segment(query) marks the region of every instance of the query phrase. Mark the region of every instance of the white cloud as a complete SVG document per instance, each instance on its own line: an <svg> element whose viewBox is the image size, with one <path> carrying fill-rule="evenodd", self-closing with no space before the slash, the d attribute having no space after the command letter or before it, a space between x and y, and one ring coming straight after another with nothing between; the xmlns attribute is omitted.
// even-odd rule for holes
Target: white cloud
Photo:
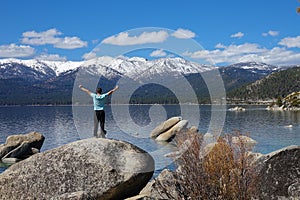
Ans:
<svg viewBox="0 0 300 200"><path fill-rule="evenodd" d="M27 57L31 56L35 53L35 49L29 46L25 45L22 45L11 44L7 45L1 45L0 48L0 57L4 57L8 58L13 57L13 58L22 57Z"/></svg>
<svg viewBox="0 0 300 200"><path fill-rule="evenodd" d="M22 36L28 38L38 38L45 37L45 38L49 37L53 37L58 35L62 35L63 34L56 29L54 28L43 32L29 31L23 33Z"/></svg>
<svg viewBox="0 0 300 200"><path fill-rule="evenodd" d="M25 32L22 35L23 37L21 41L23 44L36 45L54 44L59 42L60 38L55 37L63 34L55 29L49 29L49 30L42 32L31 31Z"/></svg>
<svg viewBox="0 0 300 200"><path fill-rule="evenodd" d="M262 34L264 36L270 36L268 35L272 36L276 36L280 34L278 33L280 32L271 30L267 32Z"/></svg>
<svg viewBox="0 0 300 200"><path fill-rule="evenodd" d="M21 35L24 37L20 40L23 44L36 45L36 46L43 45L48 45L46 44L54 45L54 47L64 49L73 49L85 47L87 46L87 42L81 40L80 38L76 37L57 37L63 34L62 33L55 29L49 29L49 30L42 32L31 31L25 32Z"/></svg>
<svg viewBox="0 0 300 200"><path fill-rule="evenodd" d="M273 31L271 30L267 33L271 36L275 36L279 35L279 32L277 31Z"/></svg>
<svg viewBox="0 0 300 200"><path fill-rule="evenodd" d="M288 37L281 40L278 44L285 46L289 48L296 47L296 48L300 48L300 36L296 36L298 37Z"/></svg>
<svg viewBox="0 0 300 200"><path fill-rule="evenodd" d="M222 49L226 48L226 46L220 43L219 43L214 47L217 48L222 48Z"/></svg>
<svg viewBox="0 0 300 200"><path fill-rule="evenodd" d="M173 36L180 39L187 39L194 38L196 34L193 32L189 30L180 28L176 30L172 35Z"/></svg>
<svg viewBox="0 0 300 200"><path fill-rule="evenodd" d="M67 59L64 55L64 57L59 56L61 55L55 54L44 54L40 55L34 58L40 60L55 61L67 61Z"/></svg>
<svg viewBox="0 0 300 200"><path fill-rule="evenodd" d="M54 47L64 49L73 49L85 47L87 46L87 42L80 40L80 38L76 37L64 37L66 38L61 38L58 42L54 44Z"/></svg>
<svg viewBox="0 0 300 200"><path fill-rule="evenodd" d="M233 34L229 37L234 38L239 38L239 39L243 37L244 35L244 33L240 32Z"/></svg>
<svg viewBox="0 0 300 200"><path fill-rule="evenodd" d="M93 59L97 57L97 54L94 52L88 52L90 53L86 53L81 57L85 60L88 60Z"/></svg>
<svg viewBox="0 0 300 200"><path fill-rule="evenodd" d="M164 57L168 54L165 52L161 49L153 51L150 55L152 57Z"/></svg>
<svg viewBox="0 0 300 200"><path fill-rule="evenodd" d="M256 44L250 43L246 43L239 45L233 45L225 46L221 44L215 45L220 49L210 50L204 50L193 52L186 52L182 55L188 56L195 59L203 59L209 62L212 60L215 64L219 64L226 63L231 64L233 63L255 61L256 62L264 62L269 64L280 65L292 65L300 63L300 53L288 50L285 48L275 47L271 49L267 49Z"/></svg>
<svg viewBox="0 0 300 200"><path fill-rule="evenodd" d="M193 52L189 52L187 51L183 53L183 56L187 56L195 59L206 59L210 56L212 56L213 52L213 51L204 50L200 50L200 51ZM214 51L218 51L220 50L216 50Z"/></svg>
<svg viewBox="0 0 300 200"><path fill-rule="evenodd" d="M144 32L138 36L128 36L130 35L126 32L119 33L118 35L109 37L103 40L102 42L106 44L119 45L119 46L136 45L150 43L160 43L166 40L168 37L169 36L167 32L165 31L160 31L156 32Z"/></svg>
<svg viewBox="0 0 300 200"><path fill-rule="evenodd" d="M117 35L106 38L102 41L103 43L108 44L116 45L120 46L137 45L151 43L160 43L165 41L169 36L168 32L161 30L161 31L154 32L156 31L150 32L144 32L139 35L130 36L128 32L124 32L120 33ZM195 33L189 30L179 28L171 35L177 38L183 39L187 39L195 37Z"/></svg>
<svg viewBox="0 0 300 200"><path fill-rule="evenodd" d="M261 59L261 62L278 65L288 65L299 64L300 62L300 53L288 50L285 48L275 47L273 48L261 55L259 55Z"/></svg>
<svg viewBox="0 0 300 200"><path fill-rule="evenodd" d="M249 43L244 43L246 44L236 45L231 45L227 46L220 44L219 43L216 47L221 48L212 51L208 51L206 56L210 55L213 60L217 60L219 63L219 60L226 60L224 59L234 60L241 56L242 55L252 54L257 53L261 53L267 51L266 49L261 47L257 44Z"/></svg>

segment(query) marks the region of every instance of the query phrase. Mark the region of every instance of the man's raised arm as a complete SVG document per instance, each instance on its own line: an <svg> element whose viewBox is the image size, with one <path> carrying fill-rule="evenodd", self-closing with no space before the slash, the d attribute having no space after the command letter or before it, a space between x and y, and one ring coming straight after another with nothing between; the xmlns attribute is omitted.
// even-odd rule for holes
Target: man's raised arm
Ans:
<svg viewBox="0 0 300 200"><path fill-rule="evenodd" d="M92 93L92 92L85 88L81 85L79 85L79 88L83 91L87 93L89 95L93 94Z"/></svg>
<svg viewBox="0 0 300 200"><path fill-rule="evenodd" d="M118 84L114 89L111 90L106 94L110 95L117 90L118 90L119 86L118 88Z"/></svg>

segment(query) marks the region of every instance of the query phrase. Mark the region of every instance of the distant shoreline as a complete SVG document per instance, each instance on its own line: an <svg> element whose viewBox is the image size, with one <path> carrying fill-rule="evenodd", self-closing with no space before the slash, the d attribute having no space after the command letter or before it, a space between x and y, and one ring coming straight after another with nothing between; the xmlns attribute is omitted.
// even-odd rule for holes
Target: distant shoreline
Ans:
<svg viewBox="0 0 300 200"><path fill-rule="evenodd" d="M250 104L245 103L241 103L235 104L236 103L220 104L196 104L192 103L174 104L158 104L154 103L156 104L107 104L108 106L113 105L117 105L115 106L122 105L146 105L150 106L149 105L153 106L158 105L181 105L185 106L192 105L190 106L201 105L205 105L212 106L210 105L221 106L227 105L230 106L245 106L249 105L258 106L270 105L266 103L248 103ZM23 104L19 105L0 105L0 107L61 107L78 106L93 106L93 104L33 104L35 105L29 104Z"/></svg>

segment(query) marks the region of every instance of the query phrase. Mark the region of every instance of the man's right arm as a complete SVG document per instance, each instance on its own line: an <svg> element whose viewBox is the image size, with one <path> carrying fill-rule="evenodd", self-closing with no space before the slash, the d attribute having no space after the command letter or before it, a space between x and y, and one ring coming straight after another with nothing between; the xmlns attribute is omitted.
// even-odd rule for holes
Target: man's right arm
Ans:
<svg viewBox="0 0 300 200"><path fill-rule="evenodd" d="M81 85L79 85L79 87L82 91L86 92L90 97L92 93L92 92L85 88Z"/></svg>

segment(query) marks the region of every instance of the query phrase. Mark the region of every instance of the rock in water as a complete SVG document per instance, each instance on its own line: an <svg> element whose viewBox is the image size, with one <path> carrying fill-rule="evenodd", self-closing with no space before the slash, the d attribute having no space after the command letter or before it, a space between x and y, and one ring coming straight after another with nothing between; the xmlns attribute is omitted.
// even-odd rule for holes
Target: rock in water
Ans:
<svg viewBox="0 0 300 200"><path fill-rule="evenodd" d="M23 159L30 156L34 154L31 147L29 142L25 141L21 143L20 146L17 147L11 151L3 157L2 156L2 161L7 158Z"/></svg>
<svg viewBox="0 0 300 200"><path fill-rule="evenodd" d="M175 134L186 128L188 124L188 121L187 120L183 120L181 121L176 124L171 128L165 132L161 133L156 139L158 141L168 141L175 136Z"/></svg>
<svg viewBox="0 0 300 200"><path fill-rule="evenodd" d="M14 135L7 137L6 142L5 144L0 145L0 159L5 158L14 158L23 159L28 157L32 155L41 149L42 146L45 139L45 137L41 134L36 132L32 132L27 134Z"/></svg>
<svg viewBox="0 0 300 200"><path fill-rule="evenodd" d="M299 171L300 163L300 146L290 146L271 153L266 155L261 164L261 169L258 176L259 193L258 196L259 199L278 199L299 196L299 193L295 192L293 188L297 188L298 186L294 184L300 182L300 169Z"/></svg>
<svg viewBox="0 0 300 200"><path fill-rule="evenodd" d="M150 136L154 138L155 137L159 136L162 133L166 131L176 124L181 120L181 117L173 117L163 122L159 125L153 130L152 131L150 134Z"/></svg>
<svg viewBox="0 0 300 200"><path fill-rule="evenodd" d="M124 142L100 138L92 138L78 141L41 153L35 155L12 166L0 175L0 189L1 199L65 199L65 197L76 197L81 198L88 197L88 199L123 199L138 194L151 178L154 170L154 160L147 152L131 144Z"/></svg>
<svg viewBox="0 0 300 200"><path fill-rule="evenodd" d="M42 146L45 138L44 137L43 135L37 132L31 132L27 134L13 135L7 137L6 144L7 145L12 144L10 145L16 144L20 144L25 141L27 141L32 144L31 145L32 147L37 149L41 149Z"/></svg>
<svg viewBox="0 0 300 200"><path fill-rule="evenodd" d="M245 108L237 106L236 107L230 108L229 111L245 111Z"/></svg>

